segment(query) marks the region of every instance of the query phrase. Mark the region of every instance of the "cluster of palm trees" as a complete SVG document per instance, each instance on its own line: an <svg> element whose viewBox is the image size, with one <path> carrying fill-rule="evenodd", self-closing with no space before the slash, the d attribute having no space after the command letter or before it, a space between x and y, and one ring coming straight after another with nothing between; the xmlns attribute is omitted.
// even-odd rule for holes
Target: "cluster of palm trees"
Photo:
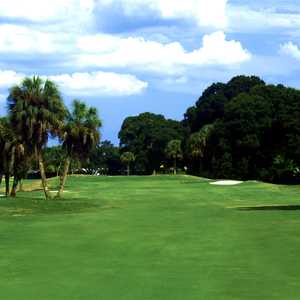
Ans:
<svg viewBox="0 0 300 300"><path fill-rule="evenodd" d="M197 132L190 135L186 143L187 153L192 157L199 160L200 164L199 168L201 169L202 159L204 155L204 152L206 148L208 140L212 133L214 125L206 125L201 128L201 130ZM182 140L171 140L166 147L165 152L168 157L173 160L173 164L174 176L177 172L177 164L178 160L182 159L184 155L182 148Z"/></svg>
<svg viewBox="0 0 300 300"><path fill-rule="evenodd" d="M91 108L81 101L74 100L71 113L67 110L57 86L51 80L44 80L39 77L25 78L20 85L13 86L10 90L7 100L8 104L8 116L0 120L0 149L1 153L0 166L0 184L4 174L6 185L6 196L15 196L18 184L25 176L30 164L33 161L37 163L39 168L43 188L46 200L51 198L46 175L42 151L47 144L49 137L55 137L59 139L62 144L64 151L64 169L60 177L60 185L57 193L57 197L62 196L71 159L81 160L86 158L94 147L99 143L101 122L95 108ZM11 191L9 185L12 175L14 179Z"/></svg>

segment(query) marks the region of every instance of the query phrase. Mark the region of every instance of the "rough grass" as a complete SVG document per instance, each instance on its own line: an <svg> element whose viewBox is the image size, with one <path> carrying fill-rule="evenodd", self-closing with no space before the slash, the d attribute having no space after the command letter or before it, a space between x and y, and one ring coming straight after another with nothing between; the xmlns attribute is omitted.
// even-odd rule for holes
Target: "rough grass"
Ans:
<svg viewBox="0 0 300 300"><path fill-rule="evenodd" d="M282 299L287 300L300 298L300 262L298 258L300 247L300 186L279 186L250 182L235 186L211 186L207 180L187 176L127 177L105 178L76 176L69 179L63 200L43 202L43 195L38 181L27 181L24 187L28 192L19 193L17 200L0 198L0 268L1 272L0 289L1 299L73 299L163 300L202 299L208 300L239 299ZM56 178L52 182L52 188L56 190Z"/></svg>

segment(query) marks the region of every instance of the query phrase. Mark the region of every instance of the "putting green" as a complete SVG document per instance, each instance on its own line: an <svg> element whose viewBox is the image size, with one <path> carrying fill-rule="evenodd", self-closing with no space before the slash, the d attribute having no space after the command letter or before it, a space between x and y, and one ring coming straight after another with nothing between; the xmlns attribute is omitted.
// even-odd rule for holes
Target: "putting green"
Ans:
<svg viewBox="0 0 300 300"><path fill-rule="evenodd" d="M208 180L184 176L126 177L89 177L79 176L68 179L63 201L43 201L43 195L37 181L27 181L23 187L31 192L19 193L17 200L0 198L0 299L11 300L53 299L162 300L202 299L206 300L247 299L270 299L287 300L300 298L300 262L298 258L300 251L300 186L280 186L251 182L233 186L211 186ZM52 182L53 191L57 189L55 178Z"/></svg>

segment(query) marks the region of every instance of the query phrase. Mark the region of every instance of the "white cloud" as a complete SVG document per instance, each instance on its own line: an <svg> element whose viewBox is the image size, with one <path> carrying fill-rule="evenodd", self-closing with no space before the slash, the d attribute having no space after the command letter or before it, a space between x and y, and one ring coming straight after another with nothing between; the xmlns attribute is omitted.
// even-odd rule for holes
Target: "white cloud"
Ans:
<svg viewBox="0 0 300 300"><path fill-rule="evenodd" d="M216 65L226 66L230 68L235 65L242 63L250 59L251 55L247 50L243 48L240 42L226 39L226 35L220 31L210 34L204 36L202 40L202 46L194 51L187 51L180 42L164 43L156 41L146 40L140 37L130 37L124 38L113 35L104 34L88 35L84 35L61 32L57 33L40 31L36 29L24 26L14 25L0 25L0 53L17 54L27 55L38 54L46 55L53 54L59 54L64 55L64 66L76 65L80 67L97 67L109 69L116 68L128 68L137 71L155 72L161 74L176 74L184 72L189 68Z"/></svg>
<svg viewBox="0 0 300 300"><path fill-rule="evenodd" d="M138 79L134 76L126 74L121 74L109 72L100 72L64 74L48 76L41 75L42 78L48 78L56 82L61 89L63 93L70 95L81 96L95 96L99 95L116 96L127 96L141 93L148 87L148 83ZM2 89L9 88L14 85L20 83L23 78L28 75L8 70L0 71L0 88Z"/></svg>
<svg viewBox="0 0 300 300"><path fill-rule="evenodd" d="M217 28L223 28L227 25L226 11L226 7L228 0L162 0L53 0L49 1L45 0L2 0L0 3L0 16L8 18L16 18L28 20L35 22L60 22L68 19L78 22L82 20L89 22L93 14L95 6L101 9L116 5L115 8L120 9L121 8L124 14L130 16L135 16L143 14L152 16L154 11L162 18L167 19L172 18L195 19L200 26L207 26Z"/></svg>
<svg viewBox="0 0 300 300"><path fill-rule="evenodd" d="M55 52L59 50L64 51L66 44L63 47L63 42L67 42L68 36L62 33L56 35L51 33L43 32L23 26L13 25L9 25L0 25L0 52L15 53L30 53L28 54L36 53L47 54Z"/></svg>
<svg viewBox="0 0 300 300"><path fill-rule="evenodd" d="M24 74L20 73L16 73L15 71L9 70L0 70L0 89L7 88L19 83L25 76Z"/></svg>
<svg viewBox="0 0 300 300"><path fill-rule="evenodd" d="M228 29L237 32L257 32L262 30L265 32L273 30L277 28L282 30L283 29L296 29L300 27L300 13L282 12L274 7L262 9L256 9L246 6L232 5L228 5L227 11L228 23Z"/></svg>
<svg viewBox="0 0 300 300"><path fill-rule="evenodd" d="M37 22L65 20L67 18L72 18L77 17L77 19L72 20L78 22L78 18L87 14L91 14L94 7L94 0L53 0L49 1L45 0L0 0L0 16L14 19L19 18Z"/></svg>
<svg viewBox="0 0 300 300"><path fill-rule="evenodd" d="M300 60L300 48L295 44L291 42L289 42L280 46L280 49L281 53L288 55L298 60Z"/></svg>
<svg viewBox="0 0 300 300"><path fill-rule="evenodd" d="M287 9L291 6L283 2L274 4L260 4L255 6L252 2L246 5L232 4L233 1L227 0L53 0L49 1L45 0L0 0L0 17L15 19L26 20L43 25L51 23L53 27L68 23L68 31L79 30L85 27L93 26L94 19L101 18L101 9L105 14L109 10L115 10L118 14L122 14L134 18L142 15L148 18L153 18L153 14L163 19L178 19L193 20L197 22L200 27L210 27L220 29L228 29L239 32L249 31L254 32L260 29L266 30L274 28L293 29L299 28L300 24L300 14L295 4L295 8ZM65 26L60 29L66 30ZM96 14L100 11L100 15Z"/></svg>
<svg viewBox="0 0 300 300"><path fill-rule="evenodd" d="M188 19L188 20L193 19L201 26L219 28L223 28L227 26L226 8L228 0L153 0L98 0L98 6L102 7L114 4L123 9L124 14L130 16L143 15L147 14L151 15L155 12L165 19L175 18Z"/></svg>
<svg viewBox="0 0 300 300"><path fill-rule="evenodd" d="M171 74L184 72L189 67L201 67L209 65L219 65L231 67L231 66L245 62L251 58L251 54L237 41L231 40L229 42L223 32L216 32L209 35L204 35L202 43L202 47L190 52L186 51L180 43L176 42L165 44L153 41L148 41L142 38L136 38L132 37L126 38L121 38L109 35L98 35L82 37L78 39L78 48L82 51L78 58L78 62L80 66L96 66L106 68L132 68L137 70Z"/></svg>
<svg viewBox="0 0 300 300"><path fill-rule="evenodd" d="M266 5L262 4L253 7L252 2L245 5L232 4L230 0L53 0L49 1L45 0L0 0L0 17L16 19L23 19L44 24L50 22L56 26L62 22L71 24L67 30L71 30L75 27L80 29L83 26L89 26L93 23L95 14L104 9L104 13L109 9L133 18L141 15L151 18L155 15L163 19L178 19L193 20L197 22L200 27L209 27L221 29L229 28L235 31L257 31L258 29L285 28L290 28L297 29L300 25L300 13L294 10L298 7L289 10L289 5L285 3L279 3ZM100 14L97 18L101 18Z"/></svg>
<svg viewBox="0 0 300 300"><path fill-rule="evenodd" d="M65 93L73 95L87 95L92 96L102 94L100 95L121 96L127 96L135 94L139 94L148 87L148 83L138 79L134 76L127 74L120 74L109 72L100 72L84 73L64 74L55 76L51 76L48 78L54 81L62 88Z"/></svg>

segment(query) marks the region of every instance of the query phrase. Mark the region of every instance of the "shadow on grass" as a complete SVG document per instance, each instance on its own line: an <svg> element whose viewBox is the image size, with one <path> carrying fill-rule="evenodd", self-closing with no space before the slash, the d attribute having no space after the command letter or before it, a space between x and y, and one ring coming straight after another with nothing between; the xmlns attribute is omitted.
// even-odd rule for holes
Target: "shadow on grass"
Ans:
<svg viewBox="0 0 300 300"><path fill-rule="evenodd" d="M271 206L263 206L245 207L241 207L235 208L241 211L291 211L300 210L300 205L275 205Z"/></svg>
<svg viewBox="0 0 300 300"><path fill-rule="evenodd" d="M202 184L206 184L210 182L211 181L204 181L206 180L201 181L203 180L200 180L196 181L182 181L179 183L184 184L198 184L196 185Z"/></svg>
<svg viewBox="0 0 300 300"><path fill-rule="evenodd" d="M30 198L20 197L14 198L1 198L0 203L0 216L19 216L47 214L67 214L82 213L87 212L94 211L99 208L99 205L93 202L88 201L84 201L84 199L80 199L79 201L60 199L45 200L42 198Z"/></svg>

